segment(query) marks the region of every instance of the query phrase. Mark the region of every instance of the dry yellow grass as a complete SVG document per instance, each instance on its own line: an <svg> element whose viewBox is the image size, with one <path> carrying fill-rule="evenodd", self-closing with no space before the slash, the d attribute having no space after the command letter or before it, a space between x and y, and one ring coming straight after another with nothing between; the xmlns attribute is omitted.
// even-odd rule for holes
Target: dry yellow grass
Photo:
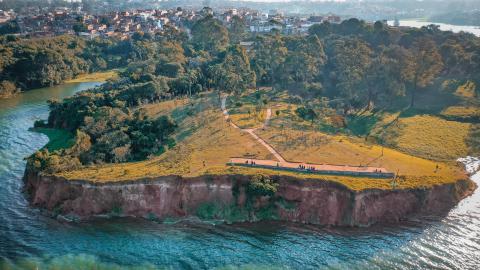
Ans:
<svg viewBox="0 0 480 270"><path fill-rule="evenodd" d="M398 149L412 155L434 160L444 160L451 161L469 154L465 140L471 127L471 124L445 120L437 117L426 115L418 115L412 117L404 118L400 118L398 125L393 125L388 128L398 136L393 142Z"/></svg>
<svg viewBox="0 0 480 270"><path fill-rule="evenodd" d="M266 114L266 108L257 108L252 105L244 105L239 108L229 109L229 113L232 121L238 126L243 129L254 128L258 128L262 126L265 120Z"/></svg>
<svg viewBox="0 0 480 270"><path fill-rule="evenodd" d="M183 99L178 99L170 100L158 103L144 105L140 108L145 110L147 114L151 117L155 117L163 115L168 115L172 113L175 109L179 108L183 108L188 105L189 101L189 99L185 98Z"/></svg>
<svg viewBox="0 0 480 270"><path fill-rule="evenodd" d="M231 157L246 157L262 159L273 159L272 155L262 146L252 139L250 135L232 127L225 121L221 112L218 98L212 93L208 93L194 100L183 99L142 106L153 117L165 114L172 115L179 125L176 135L177 145L160 156L142 162L115 164L86 168L76 171L60 173L68 179L85 179L95 182L111 182L151 178L172 175L180 175L186 177L221 174L232 175L237 174L252 175L258 173L273 175L286 175L306 179L338 182L353 190L376 189L392 189L391 179L379 179L359 177L317 175L255 168L231 167L225 165ZM393 172L399 171L400 175L404 176L403 180L397 183L397 188L427 187L438 184L454 182L465 177L463 171L453 163L437 162L409 155L396 150L385 148L376 145L367 144L364 140L342 136L334 136L315 131L308 122L298 122L291 104L269 104L272 108L272 124L264 130L258 130L257 134L270 143L288 160L318 163L353 165L366 165L384 167ZM418 128L407 121L403 126L408 126L412 133ZM451 123L440 130L445 133L445 127L451 127ZM275 110L281 111L277 117ZM465 126L453 127L457 129Z"/></svg>
<svg viewBox="0 0 480 270"><path fill-rule="evenodd" d="M147 161L130 163L114 164L86 168L76 171L66 172L59 174L69 179L86 179L97 182L103 182L138 179L168 175L196 176L204 174L211 167L227 168L226 164L231 157L246 157L264 159L272 159L271 154L259 144L250 137L250 135L232 127L226 123L220 109L206 109L199 112L193 117L187 117L180 123L177 134L177 145L160 156ZM162 108L157 111L166 111L173 108L169 102L158 104ZM189 108L191 103L181 101L177 101L179 105L174 109ZM153 114L158 110L146 107L147 111Z"/></svg>
<svg viewBox="0 0 480 270"><path fill-rule="evenodd" d="M257 132L260 136L268 141L289 161L308 162L319 164L331 164L342 165L383 167L392 172L399 172L400 175L419 176L442 176L451 177L463 172L461 170L449 163L436 162L408 155L396 150L376 145L367 144L359 139L350 138L343 136L332 136L320 132L291 130L280 131L271 129L267 129L262 131Z"/></svg>
<svg viewBox="0 0 480 270"><path fill-rule="evenodd" d="M471 106L452 106L447 108L441 112L442 115L449 118L455 118L466 119L474 117L479 118L480 118L480 108Z"/></svg>
<svg viewBox="0 0 480 270"><path fill-rule="evenodd" d="M212 168L207 171L207 173L213 175L217 174L220 175L250 175L259 174L285 176L295 177L300 179L324 181L330 181L339 183L354 191L358 191L370 189L379 189L386 190L395 188L397 189L419 188L430 187L436 185L454 183L461 179L466 179L466 176L462 172L454 175L416 176L408 175L397 181L395 187L392 184L392 179L385 179L343 176L319 175L304 173L306 174L284 171L280 171L256 168L234 167L229 167L227 168Z"/></svg>
<svg viewBox="0 0 480 270"><path fill-rule="evenodd" d="M92 82L104 82L110 79L113 79L118 78L118 72L114 70L110 70L112 71L98 72L88 74L84 74L80 75L73 79L66 81L66 83L71 83Z"/></svg>

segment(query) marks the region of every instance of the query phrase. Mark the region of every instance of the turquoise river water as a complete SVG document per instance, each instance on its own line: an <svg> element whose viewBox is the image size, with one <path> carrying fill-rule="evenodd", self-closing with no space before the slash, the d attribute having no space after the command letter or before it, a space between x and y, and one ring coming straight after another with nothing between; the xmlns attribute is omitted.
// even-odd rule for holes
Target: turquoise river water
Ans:
<svg viewBox="0 0 480 270"><path fill-rule="evenodd" d="M144 220L122 219L101 219L89 222L73 223L61 222L43 215L40 211L29 206L22 191L22 178L25 166L24 158L47 143L47 137L28 130L36 119L46 119L48 112L47 99L61 98L95 85L95 83L81 83L37 90L22 94L14 98L0 101L0 269L226 269L480 269L480 191L464 200L445 217L434 217L391 226L377 226L370 228L329 229L315 226L280 223L267 223L228 225L186 221L173 224L165 224Z"/></svg>

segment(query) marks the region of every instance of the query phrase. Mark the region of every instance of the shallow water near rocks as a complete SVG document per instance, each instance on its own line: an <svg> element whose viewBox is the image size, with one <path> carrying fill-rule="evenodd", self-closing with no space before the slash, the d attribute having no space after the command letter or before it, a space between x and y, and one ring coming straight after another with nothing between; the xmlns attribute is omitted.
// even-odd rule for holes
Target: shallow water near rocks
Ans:
<svg viewBox="0 0 480 270"><path fill-rule="evenodd" d="M308 225L267 222L255 224L218 225L188 221L166 224L145 220L121 219L100 219L88 222L76 223L61 222L42 215L39 210L31 208L22 193L22 178L25 166L24 158L47 143L46 136L28 131L36 119L45 119L48 115L47 99L62 98L80 90L92 87L96 83L81 83L32 91L11 99L0 100L0 269L158 269L317 269L322 268L345 269L415 269L424 268L457 269L477 269L480 265L480 191L464 200L445 217L418 220L393 226L376 226L366 229L331 229ZM462 159L472 166L480 163L477 158ZM480 185L480 173L472 178Z"/></svg>

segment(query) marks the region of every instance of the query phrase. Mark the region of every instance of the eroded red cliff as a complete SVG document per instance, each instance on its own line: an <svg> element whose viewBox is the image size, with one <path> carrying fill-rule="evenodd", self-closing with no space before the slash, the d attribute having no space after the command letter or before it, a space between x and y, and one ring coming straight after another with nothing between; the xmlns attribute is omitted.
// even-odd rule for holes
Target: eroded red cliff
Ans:
<svg viewBox="0 0 480 270"><path fill-rule="evenodd" d="M426 189L393 190L370 190L354 192L339 184L332 182L313 180L299 180L291 177L270 176L278 185L278 190L273 197L249 197L245 188L250 180L248 176L238 175L216 176L205 176L193 178L183 178L175 176L140 181L102 184L94 184L84 181L70 181L52 176L42 176L34 172L27 172L25 176L25 190L32 205L48 210L52 213L84 219L100 215L115 215L141 217L152 217L160 219L193 216L210 219L222 219L233 222L238 221L255 221L265 219L270 219L313 224L339 226L368 226L375 223L396 222L403 220L413 215L446 213L462 199L471 194L476 187L474 183L468 180L461 180L454 184L441 185Z"/></svg>

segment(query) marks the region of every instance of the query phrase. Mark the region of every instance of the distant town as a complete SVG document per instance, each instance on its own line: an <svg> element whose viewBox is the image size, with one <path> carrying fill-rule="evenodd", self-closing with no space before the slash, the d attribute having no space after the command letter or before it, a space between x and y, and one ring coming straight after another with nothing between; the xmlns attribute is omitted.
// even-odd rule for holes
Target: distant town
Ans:
<svg viewBox="0 0 480 270"><path fill-rule="evenodd" d="M152 9L115 12L108 12L104 14L90 14L82 10L81 6L76 8L66 7L58 7L50 9L35 6L22 9L21 13L16 13L12 10L0 10L0 24L10 23L10 28L14 29L13 34L24 37L47 37L61 35L77 35L89 38L102 37L113 37L125 39L137 32L147 33L153 35L160 33L169 27L186 29L196 21L206 15L211 15L222 22L227 28L231 27L234 16L242 20L246 31L262 33L271 32L274 28L286 35L306 33L313 24L325 22L336 23L342 22L340 16L329 14L322 16L314 15L306 16L287 16L277 10L272 10L264 12L246 8L240 9L215 9L205 7L199 10L190 10L181 8L167 9Z"/></svg>

